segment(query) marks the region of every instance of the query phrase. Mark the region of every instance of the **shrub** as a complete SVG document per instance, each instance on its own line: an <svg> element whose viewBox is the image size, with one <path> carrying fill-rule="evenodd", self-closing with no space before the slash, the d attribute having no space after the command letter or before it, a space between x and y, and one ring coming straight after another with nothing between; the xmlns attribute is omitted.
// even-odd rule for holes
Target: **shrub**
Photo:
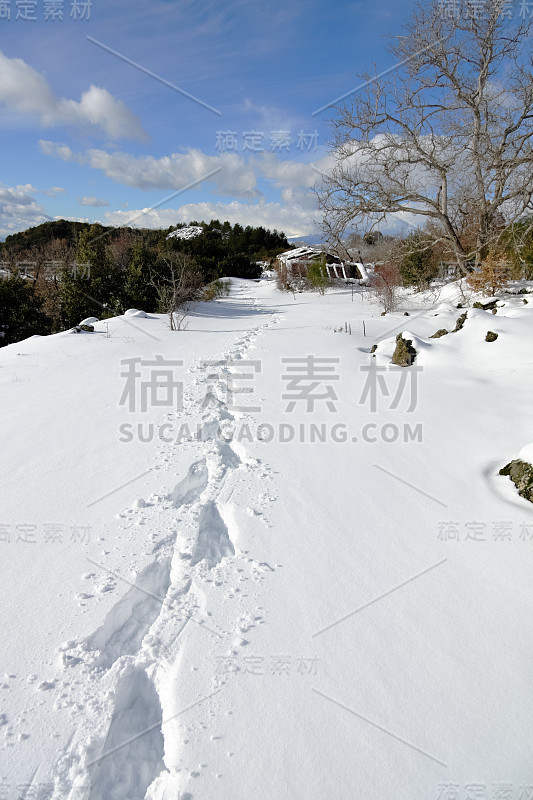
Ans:
<svg viewBox="0 0 533 800"><path fill-rule="evenodd" d="M389 313L397 310L399 303L399 291L401 284L401 279L398 266L394 261L390 261L384 264L376 265L371 281L371 290L378 303L383 309L383 313Z"/></svg>
<svg viewBox="0 0 533 800"><path fill-rule="evenodd" d="M323 296L330 282L325 265L326 265L326 258L323 254L319 259L313 260L310 263L307 270L307 278L312 287L318 290L318 291Z"/></svg>
<svg viewBox="0 0 533 800"><path fill-rule="evenodd" d="M215 300L220 297L227 296L230 294L230 282L222 279L218 279L203 287L201 300L208 302Z"/></svg>
<svg viewBox="0 0 533 800"><path fill-rule="evenodd" d="M428 287L430 283L438 274L438 266L436 257L430 245L428 245L420 231L414 231L407 238L404 243L404 248L405 252L401 261L399 270L405 286L416 286L419 291Z"/></svg>
<svg viewBox="0 0 533 800"><path fill-rule="evenodd" d="M487 257L482 263L480 269L470 273L467 279L470 286L476 291L489 293L493 295L502 290L508 283L512 276L512 268L510 260L505 256L493 251Z"/></svg>

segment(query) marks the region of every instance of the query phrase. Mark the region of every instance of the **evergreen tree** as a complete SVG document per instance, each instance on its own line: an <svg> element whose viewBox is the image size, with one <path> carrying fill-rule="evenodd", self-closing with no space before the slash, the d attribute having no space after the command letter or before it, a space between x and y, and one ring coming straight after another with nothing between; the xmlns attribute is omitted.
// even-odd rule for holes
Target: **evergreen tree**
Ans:
<svg viewBox="0 0 533 800"><path fill-rule="evenodd" d="M0 278L0 346L4 346L36 334L43 335L51 332L51 321L43 311L43 300L36 294L33 286L30 282L19 277Z"/></svg>
<svg viewBox="0 0 533 800"><path fill-rule="evenodd" d="M427 287L430 283L438 274L438 267L435 256L430 246L426 244L420 231L414 231L405 239L404 254L400 264L400 274L405 285L410 286L414 285L420 290Z"/></svg>

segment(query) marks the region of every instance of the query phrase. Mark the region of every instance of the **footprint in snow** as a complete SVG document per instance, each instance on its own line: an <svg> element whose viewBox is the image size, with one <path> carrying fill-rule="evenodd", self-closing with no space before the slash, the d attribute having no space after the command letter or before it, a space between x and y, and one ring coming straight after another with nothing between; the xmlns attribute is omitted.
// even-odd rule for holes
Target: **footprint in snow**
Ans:
<svg viewBox="0 0 533 800"><path fill-rule="evenodd" d="M55 687L55 681L49 682L51 681L43 681L38 684L37 689L37 690L42 691L49 691L54 689Z"/></svg>

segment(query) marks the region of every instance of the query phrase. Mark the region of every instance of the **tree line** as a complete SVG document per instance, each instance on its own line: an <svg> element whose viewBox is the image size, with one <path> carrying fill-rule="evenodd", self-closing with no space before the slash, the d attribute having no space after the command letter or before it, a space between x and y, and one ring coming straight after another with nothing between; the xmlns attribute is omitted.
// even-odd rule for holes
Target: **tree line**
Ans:
<svg viewBox="0 0 533 800"><path fill-rule="evenodd" d="M46 223L9 236L0 246L0 347L35 334L48 334L71 328L89 315L102 319L118 315L132 307L169 314L171 302L197 298L202 287L224 277L258 278L261 273L260 261L269 261L290 246L282 232L214 220L208 223L191 222L202 231L192 238L168 238L169 233L184 227L180 225L163 230L106 227L101 225L61 220Z"/></svg>

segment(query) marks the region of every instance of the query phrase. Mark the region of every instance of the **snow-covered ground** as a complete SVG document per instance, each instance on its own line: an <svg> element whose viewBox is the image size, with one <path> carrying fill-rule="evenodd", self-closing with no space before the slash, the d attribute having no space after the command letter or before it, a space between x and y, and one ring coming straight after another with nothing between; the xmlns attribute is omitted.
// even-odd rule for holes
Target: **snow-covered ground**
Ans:
<svg viewBox="0 0 533 800"><path fill-rule="evenodd" d="M130 315L95 324L95 332L36 337L0 350L2 468L1 551L0 797L66 800L225 800L287 798L373 799L532 798L533 509L497 471L533 440L531 417L533 305L518 296L504 300L497 313L470 308L463 330L430 340L438 328L453 329L460 311L452 286L429 309L413 303L386 317L361 294L338 288L324 295L279 293L273 281L233 281L231 296L196 306L186 331L170 332L164 315ZM414 367L390 368L395 336L406 330L418 352ZM488 330L499 334L495 342L484 341Z"/></svg>

